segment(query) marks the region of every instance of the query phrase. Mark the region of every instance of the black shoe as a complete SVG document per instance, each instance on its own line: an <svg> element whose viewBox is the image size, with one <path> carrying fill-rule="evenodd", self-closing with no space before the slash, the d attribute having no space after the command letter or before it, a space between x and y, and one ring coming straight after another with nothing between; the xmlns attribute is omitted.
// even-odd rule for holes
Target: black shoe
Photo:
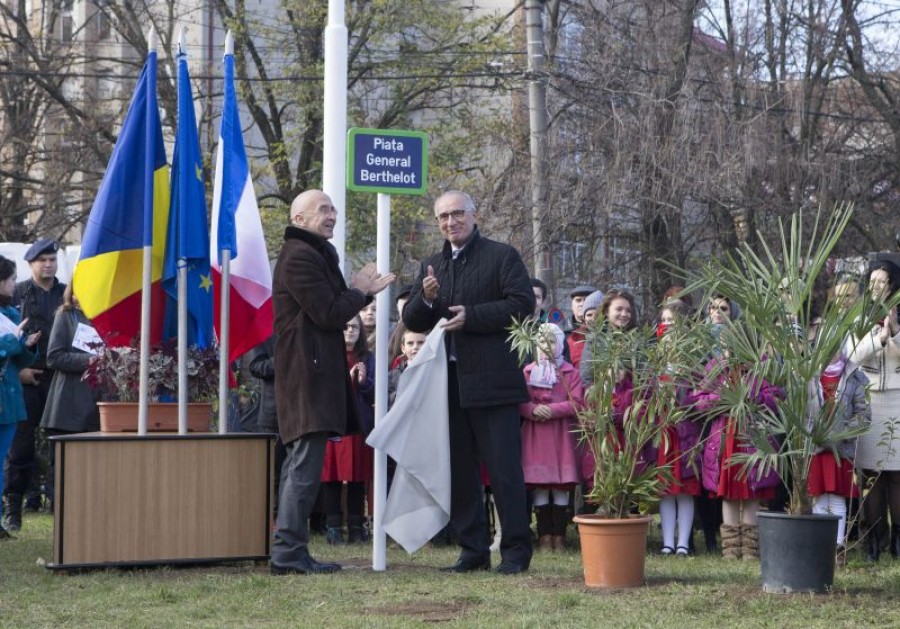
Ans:
<svg viewBox="0 0 900 629"><path fill-rule="evenodd" d="M878 562L881 550L877 532L873 527L867 534L867 547L868 553L867 553L869 561L874 562Z"/></svg>
<svg viewBox="0 0 900 629"><path fill-rule="evenodd" d="M274 576L282 576L294 574L330 574L341 570L341 565L333 563L321 563L307 556L295 565L289 566L283 566L272 562L270 565L270 574Z"/></svg>
<svg viewBox="0 0 900 629"><path fill-rule="evenodd" d="M23 500L21 495L15 494L10 494L5 497L5 509L6 515L2 525L9 531L15 532L21 530L22 520L22 512Z"/></svg>
<svg viewBox="0 0 900 629"><path fill-rule="evenodd" d="M336 527L328 526L326 532L326 540L329 545L344 545L345 543L342 530L340 527Z"/></svg>
<svg viewBox="0 0 900 629"><path fill-rule="evenodd" d="M443 572L458 573L462 573L478 571L489 571L491 568L490 561L490 557L488 556L478 559L465 559L461 558L452 566L446 567L439 569Z"/></svg>
<svg viewBox="0 0 900 629"><path fill-rule="evenodd" d="M13 540L17 538L12 535L4 528L0 525L0 541Z"/></svg>
<svg viewBox="0 0 900 629"><path fill-rule="evenodd" d="M347 544L365 544L369 542L369 534L365 527L361 525L357 526L351 524L348 528Z"/></svg>
<svg viewBox="0 0 900 629"><path fill-rule="evenodd" d="M7 514L7 515L3 524L6 530L13 532L17 532L21 530L22 522L22 516L21 512L11 512Z"/></svg>
<svg viewBox="0 0 900 629"><path fill-rule="evenodd" d="M503 561L494 569L494 573L505 575L511 575L523 573L527 571L528 567L521 564Z"/></svg>

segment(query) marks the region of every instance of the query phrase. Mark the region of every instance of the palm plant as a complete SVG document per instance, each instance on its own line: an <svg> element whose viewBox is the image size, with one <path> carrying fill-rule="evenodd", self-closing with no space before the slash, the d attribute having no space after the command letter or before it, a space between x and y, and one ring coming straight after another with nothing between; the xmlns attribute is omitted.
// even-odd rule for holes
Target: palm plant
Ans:
<svg viewBox="0 0 900 629"><path fill-rule="evenodd" d="M867 429L857 425L839 431L835 425L836 415L834 407L810 407L809 387L838 353L850 334L857 336L862 328L871 329L873 304L865 298L846 311L833 304L827 304L814 322L814 292L822 283L827 263L852 215L852 206L840 205L828 212L819 211L809 227L800 212L792 216L788 226L781 225L779 241L773 246L761 239L759 253L744 243L734 254L710 262L699 271L689 275L689 289L724 295L741 306L743 322L727 324L728 365L738 365L751 376L746 382L758 382L763 379L782 388L783 398L774 411L747 404L748 392L725 386L718 408L713 413L729 414L736 419L757 451L735 456L735 463L742 465L742 472L763 475L775 468L782 479L790 479L790 511L796 514L811 513L811 506L807 486L812 458L823 448L831 447L839 441L856 437ZM815 325L815 340L808 339L803 326ZM772 435L781 437L774 444Z"/></svg>

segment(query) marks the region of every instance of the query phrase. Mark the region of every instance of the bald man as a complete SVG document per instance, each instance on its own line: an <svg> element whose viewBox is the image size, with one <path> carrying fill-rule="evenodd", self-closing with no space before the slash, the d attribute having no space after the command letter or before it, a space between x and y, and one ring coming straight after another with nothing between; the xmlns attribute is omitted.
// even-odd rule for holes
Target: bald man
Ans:
<svg viewBox="0 0 900 629"><path fill-rule="evenodd" d="M277 260L273 282L275 349L275 390L279 432L287 453L282 469L282 480L271 561L271 574L333 573L341 568L338 564L317 562L308 551L308 519L317 495L327 438L359 432L358 414L353 399L343 335L344 327L374 296L394 281L394 274L380 275L371 262L354 274L348 288L340 269L337 251L330 242L338 213L328 195L318 190L307 190L293 201L283 247Z"/></svg>

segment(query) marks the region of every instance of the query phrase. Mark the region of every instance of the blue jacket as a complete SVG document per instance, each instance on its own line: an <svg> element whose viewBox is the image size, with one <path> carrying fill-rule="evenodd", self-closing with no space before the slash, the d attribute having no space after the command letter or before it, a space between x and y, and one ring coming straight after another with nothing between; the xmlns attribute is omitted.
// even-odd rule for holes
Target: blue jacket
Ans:
<svg viewBox="0 0 900 629"><path fill-rule="evenodd" d="M19 339L14 334L8 333L0 336L0 424L9 424L26 420L26 412L22 388L18 376L19 370L34 363L36 359L36 353L29 350L24 346L24 339ZM11 306L0 307L0 312L16 324L20 323L20 315L17 309Z"/></svg>

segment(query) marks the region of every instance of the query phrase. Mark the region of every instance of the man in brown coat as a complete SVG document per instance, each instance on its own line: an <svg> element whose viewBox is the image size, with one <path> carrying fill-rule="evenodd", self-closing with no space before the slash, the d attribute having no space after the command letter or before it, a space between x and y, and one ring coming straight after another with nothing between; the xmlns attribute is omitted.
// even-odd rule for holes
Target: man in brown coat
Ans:
<svg viewBox="0 0 900 629"><path fill-rule="evenodd" d="M327 439L331 436L348 434L358 430L357 410L352 402L350 381L343 336L344 327L375 295L394 281L394 274L380 275L371 262L354 274L348 287L340 271L338 254L328 240L332 238L337 212L328 196L319 190L308 190L294 199L290 211L291 225L285 229L285 241L275 268L273 292L276 369L275 386L278 426L287 454L282 470L282 479L271 563L272 574L328 573L340 570L340 565L315 561L308 552L308 519L317 495Z"/></svg>

